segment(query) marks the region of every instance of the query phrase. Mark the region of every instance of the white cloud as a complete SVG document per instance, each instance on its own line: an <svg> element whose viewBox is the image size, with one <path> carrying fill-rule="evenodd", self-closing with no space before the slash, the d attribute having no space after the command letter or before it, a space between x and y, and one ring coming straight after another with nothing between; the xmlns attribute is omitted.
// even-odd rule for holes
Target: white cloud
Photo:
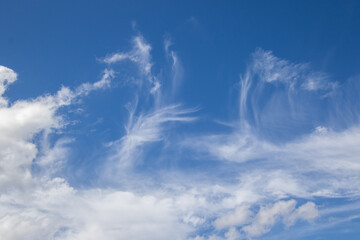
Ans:
<svg viewBox="0 0 360 240"><path fill-rule="evenodd" d="M104 238L105 239L117 239L121 238L132 239L185 239L188 232L192 230L191 226L180 222L178 218L180 214L171 198L161 198L150 195L137 195L133 193L124 191L95 189L91 190L75 191L62 179L43 180L37 186L20 193L22 197L18 198L4 199L14 197L14 193L3 196L0 200L0 205L6 208L0 208L0 234L8 239L36 239L40 237L44 239L76 239L83 240ZM28 194L27 198L23 197Z"/></svg>
<svg viewBox="0 0 360 240"><path fill-rule="evenodd" d="M3 191L9 191L14 188L32 186L33 182L31 171L31 166L39 151L37 145L33 142L34 137L41 133L46 134L50 133L54 129L59 129L66 125L66 123L61 116L57 115L57 110L61 107L68 105L78 96L84 95L97 88L97 82L93 84L85 84L92 87L78 91L73 91L63 86L56 94L43 96L30 100L19 100L9 106L3 104L0 108L0 186ZM1 75L1 83L3 87L16 80L16 73L9 69L2 67L2 73L7 73ZM53 149L48 151L47 156L42 159L48 163L58 156L62 155L64 151L60 151L59 144ZM105 79L109 78L105 72ZM103 78L100 82L105 80Z"/></svg>
<svg viewBox="0 0 360 240"><path fill-rule="evenodd" d="M360 132L358 126L337 133L322 125L309 135L280 144L266 140L257 134L246 117L239 119L246 121L230 134L214 135L187 140L187 144L200 151L209 153L214 158L239 164L229 165L240 172L231 182L225 182L208 172L193 178L187 173L172 172L161 176L162 182L155 180L147 184L147 177L139 176L136 189L129 185L125 189L111 188L75 189L64 178L54 178L53 174L66 160L71 139L63 138L50 145L46 136L67 125L64 117L58 114L59 108L72 104L79 98L95 90L108 88L115 74L112 69L105 70L102 79L94 83L84 83L74 90L63 86L57 93L28 100L20 100L9 105L2 95L10 84L16 80L16 72L2 66L0 70L0 158L0 235L8 239L79 239L185 239L196 234L197 229L216 227L208 236L196 235L193 240L235 239L260 236L271 230L274 225L281 221L288 227L293 226L299 220L311 221L320 215L314 202L308 202L296 208L296 200L280 200L296 197L308 199L314 196L358 194L359 189L357 185L360 153L358 149ZM127 177L135 174L131 167L141 161L143 147L152 143L168 140L167 130L174 124L195 121L194 117L188 116L197 109L187 109L160 98L162 89L158 80L152 72L151 47L141 36L133 38L133 49L126 53L116 53L104 59L105 63L112 64L127 60L136 63L143 78L147 80L148 85L141 83L135 94L135 104L131 107L125 135L111 144L115 153L110 158L109 166L116 174ZM310 74L306 64L293 64L275 57L269 52L260 50L254 54L254 62L242 78L240 114L246 116L252 91L258 87L254 79L259 77L263 84L284 84L293 92L295 85L307 91L330 90L326 75ZM178 86L182 69L177 55L164 43L172 63L173 80L172 87ZM142 99L141 89L147 91L153 99L143 108L137 103L141 100L148 101L148 95ZM45 170L36 175L30 170L35 163ZM318 181L313 181L310 173L319 173ZM38 142L33 139L40 134L42 138ZM255 113L259 110L252 98ZM251 166L252 160L260 162ZM219 168L217 173L224 170Z"/></svg>
<svg viewBox="0 0 360 240"><path fill-rule="evenodd" d="M247 66L245 73L240 76L240 83L239 110L240 124L242 128L249 126L253 128L252 130L264 135L268 131L270 126L274 129L287 127L288 133L292 129L300 126L296 125L313 119L303 118L316 110L317 104L320 104L321 99L330 96L337 89L338 83L330 81L330 77L325 73L312 70L309 64L303 63L293 63L287 60L281 59L273 55L272 51L265 51L261 49L257 49L252 55L251 60ZM314 121L318 115L313 115ZM313 101L309 106L309 99ZM279 135L279 132L273 135Z"/></svg>
<svg viewBox="0 0 360 240"><path fill-rule="evenodd" d="M237 228L230 228L229 231L228 230L225 234L226 240L237 240L243 237L242 236L236 229Z"/></svg>
<svg viewBox="0 0 360 240"><path fill-rule="evenodd" d="M223 206L227 209L234 209L214 220L214 226L218 229L232 228L238 232L239 228L250 238L255 238L269 232L275 224L281 220L285 226L292 226L299 220L311 221L320 215L314 202L309 202L297 208L294 200L285 201L280 199L296 197L304 199L309 199L315 196L328 197L358 197L360 192L359 184L360 142L358 119L351 126L335 131L314 117L310 114L323 110L321 100L331 105L338 100L337 96L344 96L347 92L338 93L334 91L345 91L346 87L339 89L337 83L329 81L329 76L324 73L312 71L309 64L294 64L288 61L277 58L270 52L258 50L254 54L245 74L241 76L239 103L240 108L238 124L231 124L233 131L227 134L211 134L203 136L187 138L181 143L202 155L195 155L205 160L209 159L230 161L229 165L238 171L238 182L233 192L222 200ZM336 115L347 118L346 112L353 113L357 110L345 106L340 110L336 104L333 109ZM282 128L287 132L297 132L291 137L285 137L280 140L274 139ZM272 205L263 206L256 215L252 218L253 207L262 202L276 203ZM306 130L299 133L294 130L303 129L303 124L316 123L313 127L313 133ZM249 204L248 212L241 211L235 207L245 204ZM349 99L355 97L350 94ZM347 101L343 99L339 104ZM301 119L305 116L310 119Z"/></svg>
<svg viewBox="0 0 360 240"><path fill-rule="evenodd" d="M131 166L135 162L138 155L141 150L140 147L146 144L163 140L165 136L164 137L165 124L172 122L187 122L194 121L196 118L185 116L194 111L194 110L181 109L179 105L173 105L157 109L145 115L134 116L134 109L130 113L129 121L126 127L126 135L122 137L119 141L112 143L116 152L111 158L112 160L111 164L113 169L113 164L117 163L120 168Z"/></svg>
<svg viewBox="0 0 360 240"><path fill-rule="evenodd" d="M251 66L249 70L251 74L258 74L261 80L267 82L273 82L278 81L290 84L298 79L302 72L306 70L307 66L306 64L293 64L286 60L280 59L273 55L271 51L265 51L261 49L257 49L252 55L253 61L250 66Z"/></svg>
<svg viewBox="0 0 360 240"><path fill-rule="evenodd" d="M306 220L310 220L315 218L319 216L319 213L315 204L316 203L310 202L308 202L306 203L295 210L284 222L285 224L289 226L294 225L297 220L301 219Z"/></svg>
<svg viewBox="0 0 360 240"><path fill-rule="evenodd" d="M252 61L249 66L247 70L248 75L250 78L254 78L258 76L260 81L271 83L280 82L287 84L293 91L296 84L301 88L308 91L325 90L331 90L338 85L329 81L329 77L326 73L313 71L310 68L309 64L299 63L292 63L287 60L281 59L273 55L272 51L265 51L261 49L257 49L252 56Z"/></svg>
<svg viewBox="0 0 360 240"><path fill-rule="evenodd" d="M215 220L214 225L218 230L227 229L224 235L226 239L251 239L262 236L271 230L275 224L282 222L285 226L289 227L295 224L299 220L303 220L310 221L318 217L319 215L316 205L312 202L308 202L296 208L296 201L292 199L290 200L281 200L271 204L261 206L257 213L255 215L250 209L250 205L242 205L236 208L224 215L219 217Z"/></svg>
<svg viewBox="0 0 360 240"><path fill-rule="evenodd" d="M346 172L338 172L340 174L350 174L354 171L360 171L360 150L358 147L360 143L360 126L355 126L340 132L328 131L321 131L321 134L318 134L318 129L315 133L298 140L285 145L282 151L286 156L286 157L294 160L294 161L298 160L302 161L311 168L316 170L330 172L336 176L338 170L346 170ZM304 165L304 169L308 170Z"/></svg>
<svg viewBox="0 0 360 240"><path fill-rule="evenodd" d="M320 120L312 117L314 112L322 111L322 104L317 105L316 99L323 99L323 92L315 93L314 90L330 91L339 90L330 86L337 84L329 81L327 74L311 71L309 64L296 64L277 58L269 51L259 49L254 53L245 73L240 79L239 119L232 132L228 134L209 135L189 138L183 141L184 145L202 154L207 152L212 159L236 162L256 173L264 174L265 171L278 174L265 174L268 178L260 192L267 191L271 192L275 195L285 197L290 195L299 197L320 196L324 197L358 195L360 189L354 182L359 180L360 163L359 132L360 127L357 123L343 130L334 131L324 123L320 125L314 125L315 132L303 131L299 133L296 131ZM305 90L314 92L303 95L303 86L309 81L314 81L320 86ZM333 104L337 100L336 96L329 96L329 104ZM335 114L346 118L345 114L339 114L340 109L328 108L335 111ZM317 181L313 181L312 173L317 173ZM269 86L265 84L274 85L267 91L263 90ZM286 135L281 139L274 139L282 134ZM311 97L313 101L309 104L307 97ZM253 169L253 162L257 162L256 169ZM293 136L288 136L289 132L296 132ZM345 92L334 94L338 95L347 94ZM343 111L348 112L346 106ZM303 116L308 116L303 120Z"/></svg>
<svg viewBox="0 0 360 240"><path fill-rule="evenodd" d="M65 179L51 177L53 170L56 171L59 167L58 163L66 158L68 140L62 138L51 148L46 137L55 129L62 128L67 124L57 112L59 108L70 104L77 98L85 95L94 90L108 87L113 74L111 70L106 70L101 80L93 84L87 83L83 84L73 91L65 87L61 88L56 94L40 97L30 100L20 100L9 106L0 106L0 175L0 236L10 240L25 239L99 239L117 239L121 238L132 239L185 239L188 232L192 229L189 224L178 220L182 217L193 224L197 221L196 217L180 211L176 201L171 198L142 194L136 194L129 191L92 189L78 191L69 186ZM182 115L189 113L176 106L170 106L158 110L151 114L142 116L130 123L128 136L135 144L160 140L163 136L160 130L162 123L174 121L190 121L194 119ZM42 168L51 169L38 175L33 175L31 168L34 161ZM43 134L41 147L34 142L34 137L39 134ZM14 80L16 75L12 70L6 70ZM2 74L3 79L10 82L9 77Z"/></svg>
<svg viewBox="0 0 360 240"><path fill-rule="evenodd" d="M80 97L88 95L91 91L108 88L114 75L113 69L106 69L98 82L82 84L74 90L63 86L55 95L48 95L29 100L19 100L8 106L6 102L0 109L0 179L0 235L12 240L23 239L95 239L185 239L195 226L200 225L205 221L196 209L200 206L201 198L196 198L193 193L178 192L174 198L169 192L157 193L143 193L114 189L89 189L77 190L73 188L63 178L52 178L54 174L66 160L71 139L62 138L53 144L49 143L48 136L56 130L64 127L67 123L58 112L60 108L75 103ZM127 134L116 143L122 163L133 160L144 144L164 140L168 123L192 121L196 118L186 116L195 110L184 110L177 104L164 106L156 106L140 111L136 106L132 109L126 130ZM141 72L151 83L147 88L151 92L159 92L161 86L151 72L151 57L149 53L151 47L140 37L135 37L130 60L137 63ZM16 73L9 69L3 68L1 82L4 92L8 84L16 80ZM35 164L42 170L34 174L31 167ZM117 62L121 57L117 57L109 62ZM36 136L40 136L39 140L34 140Z"/></svg>
<svg viewBox="0 0 360 240"><path fill-rule="evenodd" d="M129 54L121 53L117 53L115 54L114 54L105 58L103 61L106 63L110 64L118 62L129 59L131 57L127 55Z"/></svg>
<svg viewBox="0 0 360 240"><path fill-rule="evenodd" d="M184 144L200 152L209 152L215 159L232 161L244 164L254 161L262 161L266 170L275 173L283 172L280 176L277 174L270 175L264 174L269 176L268 182L265 186L273 193L277 193L283 196L290 194L302 197L308 197L311 195L327 197L334 196L339 196L358 195L360 191L359 186L355 183L359 180L358 174L360 170L360 148L359 150L360 129L357 125L348 129L338 132L332 131L325 128L317 128L315 132L284 144L276 144L261 140L254 134L246 134L236 133L228 135L209 136L193 139L187 139ZM312 181L311 172L317 172L317 182ZM256 171L265 170L264 168L258 166ZM305 183L301 188L299 182Z"/></svg>
<svg viewBox="0 0 360 240"><path fill-rule="evenodd" d="M70 90L69 88L63 87L54 95L43 96L30 100L20 100L8 106L7 105L0 107L0 175L0 186L5 189L13 187L14 184L23 184L31 182L30 166L38 153L38 149L33 140L34 136L41 133L48 133L55 129L61 128L67 124L61 116L57 115L57 110L62 107L70 104L75 99L80 96L87 95L89 92L99 88L103 88L103 84L97 84L109 80L111 76L110 72L105 72L103 77L100 81L93 84L86 83L82 85L75 91ZM6 69L7 75L2 79L8 79L12 77L8 82L15 81L16 74L12 70Z"/></svg>
<svg viewBox="0 0 360 240"><path fill-rule="evenodd" d="M112 69L105 69L103 73L103 74L102 78L98 81L94 83L85 83L81 85L76 89L75 94L80 96L85 95L86 95L90 92L98 89L102 89L109 88L111 83L111 79L114 78L115 73L114 72Z"/></svg>
<svg viewBox="0 0 360 240"><path fill-rule="evenodd" d="M53 175L64 167L70 154L68 149L70 144L74 142L74 139L68 138L61 138L55 142L55 143L52 147L49 142L51 142L47 138L48 134L44 133L44 137L40 144L39 149L38 155L36 161L33 161L34 164L40 166L41 170L48 172L46 175Z"/></svg>
<svg viewBox="0 0 360 240"><path fill-rule="evenodd" d="M256 215L254 219L251 224L246 226L242 227L242 231L244 231L249 238L256 237L260 236L270 231L273 226L282 218L285 224L289 226L294 224L296 220L301 219L308 220L313 219L318 216L317 210L314 203L309 202L301 206L295 210L296 202L295 200L289 200L287 201L279 201L271 206L262 206Z"/></svg>
<svg viewBox="0 0 360 240"><path fill-rule="evenodd" d="M68 239L100 239L98 238L113 239L123 238L130 239L166 239L174 237L174 239L184 239L188 228L185 224L179 223L170 199L161 199L151 196L137 196L129 192L114 191L106 192L99 190L84 193L79 203L78 210L76 210L71 205L68 213L70 218L77 219Z"/></svg>
<svg viewBox="0 0 360 240"><path fill-rule="evenodd" d="M236 207L234 211L226 214L215 220L214 225L217 229L222 229L231 227L235 226L239 226L248 223L253 214L248 205L241 205L243 206Z"/></svg>
<svg viewBox="0 0 360 240"><path fill-rule="evenodd" d="M214 235L212 235L208 237L200 236L198 235L193 238L189 238L188 240L224 240L224 238L223 237L219 237L219 236L212 234Z"/></svg>
<svg viewBox="0 0 360 240"><path fill-rule="evenodd" d="M9 84L10 84L16 81L17 79L17 74L12 70L6 67L0 65L0 107L5 106L8 104L6 99L4 99L2 95L3 95L7 88Z"/></svg>
<svg viewBox="0 0 360 240"><path fill-rule="evenodd" d="M170 49L170 48L173 44L169 38L166 38L164 42L165 53L166 53L168 60L171 64L171 93L172 97L176 96L178 89L181 85L184 73L183 67L181 61L176 52Z"/></svg>
<svg viewBox="0 0 360 240"><path fill-rule="evenodd" d="M184 145L191 147L199 151L203 151L208 152L212 155L220 159L231 161L244 162L264 156L268 151L277 151L277 146L271 143L266 142L261 140L250 134L236 133L232 135L212 135L198 138L188 139L183 142Z"/></svg>
<svg viewBox="0 0 360 240"><path fill-rule="evenodd" d="M103 59L107 64L119 63L125 60L129 60L137 65L140 75L148 81L140 81L137 85L138 88L135 91L133 104L127 103L129 114L128 122L125 126L126 134L118 140L111 143L110 144L114 152L109 158L107 170L106 170L108 176L117 175L109 172L118 172L134 165L134 163L139 163L142 153L142 147L148 144L165 140L167 127L171 123L191 122L196 118L187 116L197 110L195 109L182 109L179 104L174 103L168 100L172 98L163 93L162 87L158 79L152 71L151 52L151 47L140 34L132 40L133 44L132 48L129 52L123 53L115 53ZM173 75L172 78L172 89L177 88L181 67L180 61L174 51L169 50L171 43L165 40L165 49L166 53L172 60L171 66ZM142 101L146 102L146 107L141 106ZM151 93L150 97L145 93Z"/></svg>
<svg viewBox="0 0 360 240"><path fill-rule="evenodd" d="M108 64L112 64L121 62L125 60L128 60L132 62L137 64L140 74L151 84L151 88L150 92L154 94L159 89L161 85L157 78L152 75L151 70L152 66L151 57L150 50L151 52L151 46L145 40L141 35L134 37L132 41L133 47L129 52L121 53L115 53L108 56L103 59L104 62ZM142 86L143 82L141 80L138 85Z"/></svg>

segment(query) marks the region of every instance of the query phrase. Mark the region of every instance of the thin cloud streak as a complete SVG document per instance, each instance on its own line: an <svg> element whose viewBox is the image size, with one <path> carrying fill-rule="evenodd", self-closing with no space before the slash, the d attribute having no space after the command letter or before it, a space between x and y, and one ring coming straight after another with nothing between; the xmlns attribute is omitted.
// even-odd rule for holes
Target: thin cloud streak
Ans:
<svg viewBox="0 0 360 240"><path fill-rule="evenodd" d="M193 150L196 155L220 161L229 161L239 164L239 182L254 182L246 187L256 196L263 196L254 201L250 206L259 202L272 202L278 199L288 198L294 196L304 199L310 199L316 197L332 198L337 197L345 197L358 198L360 194L359 182L360 146L359 127L358 123L339 131L333 130L329 127L315 125L312 132L305 130L293 136L285 136L281 139L272 139L271 136L281 134L282 129L268 123L288 124L289 129L302 128L301 115L305 116L321 105L307 105L306 96L317 102L326 101L331 102L338 98L340 91L345 91L347 87L340 87L336 82L332 82L327 74L310 70L309 64L296 64L275 57L272 52L258 49L253 55L245 73L240 77L239 114L238 124L233 127L233 132L229 134L213 134L185 139L182 143L185 147ZM242 215L237 212L238 207L234 204L235 209L233 213L217 219L214 224L219 228L226 226L233 233L239 234L238 239L258 237L270 231L272 224L253 227L249 225L243 228L244 236L235 228L243 225L251 218L241 219ZM307 209L315 209L314 203L310 203L299 208L288 220L287 225L292 225L297 217L314 218L318 216L317 210L311 211ZM225 225L225 219L234 219L239 214L239 225ZM245 216L253 216L245 211ZM333 113L326 113L329 117Z"/></svg>

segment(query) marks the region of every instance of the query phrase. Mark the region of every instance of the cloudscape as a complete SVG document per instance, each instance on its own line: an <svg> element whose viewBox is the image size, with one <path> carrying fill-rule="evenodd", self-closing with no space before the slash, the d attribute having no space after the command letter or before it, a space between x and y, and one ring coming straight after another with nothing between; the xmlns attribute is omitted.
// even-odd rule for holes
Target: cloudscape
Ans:
<svg viewBox="0 0 360 240"><path fill-rule="evenodd" d="M360 239L360 54L360 4L356 1L194 1L61 1L3 1L0 12L0 240L67 240L116 239L153 240L328 239Z"/></svg>

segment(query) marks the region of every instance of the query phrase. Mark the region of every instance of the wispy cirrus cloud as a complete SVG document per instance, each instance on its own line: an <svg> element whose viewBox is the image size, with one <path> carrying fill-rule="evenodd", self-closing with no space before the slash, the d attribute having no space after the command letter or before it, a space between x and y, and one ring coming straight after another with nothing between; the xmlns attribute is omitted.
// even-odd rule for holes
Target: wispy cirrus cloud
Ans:
<svg viewBox="0 0 360 240"><path fill-rule="evenodd" d="M318 116L345 116L337 107L339 96L344 97L347 83L343 86L331 81L327 74L311 70L310 65L301 63L295 64L277 57L270 52L258 48L252 56L245 73L240 77L239 108L239 116L237 123L229 125L233 127L233 132L225 134L212 134L189 138L183 141L183 145L194 150L194 155L214 160L235 162L232 166L237 166L239 183L246 183L246 192L251 192L251 196L255 196L252 201L238 201L235 194L224 201L232 204L233 211L215 220L214 225L220 229L228 229L230 235L236 235L238 239L258 237L270 231L271 227L280 219L274 216L261 218L266 211L262 207L255 216L248 208L263 202L275 202L279 199L295 197L305 199L320 197L330 198L337 197L359 197L358 178L359 150L358 123L348 126L342 130L333 130L328 122ZM295 223L297 219L312 219L318 216L315 203L310 202L298 208L291 215L287 214L285 226L290 226ZM323 111L323 102L335 105L323 114L314 114ZM281 201L277 204L290 204L289 212L293 212L295 201ZM350 113L357 112L354 108ZM336 114L331 113L336 110Z"/></svg>
<svg viewBox="0 0 360 240"><path fill-rule="evenodd" d="M171 49L173 44L173 43L169 37L167 37L164 41L164 47L166 55L168 60L171 64L171 91L169 91L171 97L175 97L178 93L178 90L181 85L184 76L184 72L182 64L180 59L178 55L175 51Z"/></svg>
<svg viewBox="0 0 360 240"><path fill-rule="evenodd" d="M118 162L118 167L122 168L132 166L141 155L141 146L152 143L164 140L166 125L172 122L174 123L189 122L193 121L197 118L187 116L195 111L190 109L181 109L179 105L172 105L157 109L147 114L143 115L144 114L135 115L133 110L130 114L129 122L126 126L126 135L116 142L111 143L115 150L115 154L111 156L112 161L111 162L112 167L114 167L114 161Z"/></svg>
<svg viewBox="0 0 360 240"><path fill-rule="evenodd" d="M153 64L151 58L151 47L140 34L132 39L132 49L128 52L111 54L102 60L108 64L120 64L125 60L129 60L137 66L138 72L143 79L140 79L140 84L137 84L138 88L134 92L134 99L126 105L129 113L128 121L125 126L126 134L118 140L111 143L114 153L110 157L110 169L114 169L114 165L118 166L117 171L134 165L141 157L142 147L148 144L158 142L165 139L165 133L166 125L173 123L192 122L197 118L188 116L197 109L182 109L179 103L174 103L166 91L173 93L178 86L180 79L181 65L174 51L168 49L172 43L165 41L165 52L166 56L171 58L171 81L170 90L161 85L159 80L153 72L152 69ZM145 109L141 104L142 101L147 101Z"/></svg>
<svg viewBox="0 0 360 240"><path fill-rule="evenodd" d="M140 34L132 39L132 49L128 52L120 52L111 54L103 59L103 63L104 62L110 65L116 63L120 63L126 60L128 60L136 64L141 75L147 80L147 82L151 84L150 93L154 93L158 91L161 85L157 78L152 74L151 69L153 64L151 61L151 57L150 50L151 52L151 47ZM140 86L144 85L143 84L143 80L136 83Z"/></svg>

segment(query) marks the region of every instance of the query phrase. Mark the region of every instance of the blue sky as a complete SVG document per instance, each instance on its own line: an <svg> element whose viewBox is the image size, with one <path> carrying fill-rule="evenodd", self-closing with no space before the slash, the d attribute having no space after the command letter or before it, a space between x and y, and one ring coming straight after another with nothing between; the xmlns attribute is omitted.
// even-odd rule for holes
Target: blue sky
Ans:
<svg viewBox="0 0 360 240"><path fill-rule="evenodd" d="M58 240L113 239L143 239L216 240L254 239L358 239L360 226L360 80L359 76L360 54L360 2L353 1L198 1L2 1L0 12L0 237L6 239L54 239Z"/></svg>

